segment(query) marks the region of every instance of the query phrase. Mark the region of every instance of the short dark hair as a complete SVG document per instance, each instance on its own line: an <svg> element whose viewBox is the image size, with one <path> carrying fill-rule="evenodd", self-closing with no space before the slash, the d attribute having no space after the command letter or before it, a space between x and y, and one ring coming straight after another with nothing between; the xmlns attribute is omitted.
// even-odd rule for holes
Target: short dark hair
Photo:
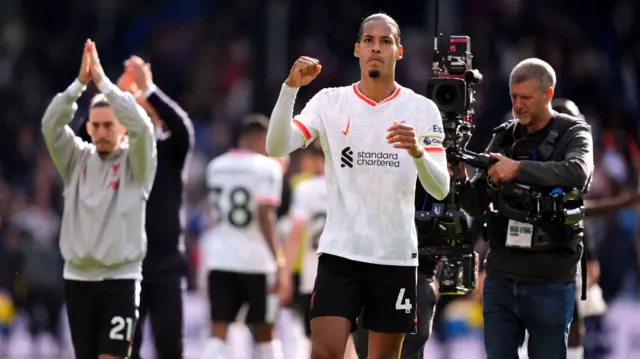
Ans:
<svg viewBox="0 0 640 359"><path fill-rule="evenodd" d="M90 106L90 110L96 108L112 107L108 100L106 96L102 93L98 93L91 99Z"/></svg>
<svg viewBox="0 0 640 359"><path fill-rule="evenodd" d="M268 129L269 120L268 117L262 114L249 114L242 120L241 125L240 134L243 135L259 132L266 132Z"/></svg>
<svg viewBox="0 0 640 359"><path fill-rule="evenodd" d="M394 28L396 33L394 35L395 40L398 45L401 43L401 32L398 24L395 19L383 12L379 12L368 16L362 21L358 32L357 41L359 43L362 37L364 27L368 22L378 20L386 20L391 23L392 27Z"/></svg>
<svg viewBox="0 0 640 359"><path fill-rule="evenodd" d="M556 74L552 66L543 60L536 58L527 58L516 65L510 75L510 85L517 84L530 80L535 80L539 82L541 88L544 92L547 88L554 88L556 85Z"/></svg>
<svg viewBox="0 0 640 359"><path fill-rule="evenodd" d="M254 113L246 116L241 120L235 122L232 126L232 146L238 146L238 142L240 138L257 133L262 133L268 131L268 126L269 120L267 116L260 114Z"/></svg>

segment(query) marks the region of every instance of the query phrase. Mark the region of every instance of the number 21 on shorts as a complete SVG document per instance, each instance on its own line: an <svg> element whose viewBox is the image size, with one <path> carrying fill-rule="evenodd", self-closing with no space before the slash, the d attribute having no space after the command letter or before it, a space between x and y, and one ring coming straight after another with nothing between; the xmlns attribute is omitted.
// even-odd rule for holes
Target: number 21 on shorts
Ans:
<svg viewBox="0 0 640 359"><path fill-rule="evenodd" d="M398 294L398 296L395 305L395 309L398 310L404 310L406 314L407 313L411 313L412 305L409 298L404 298L406 290L406 288L401 288Z"/></svg>
<svg viewBox="0 0 640 359"><path fill-rule="evenodd" d="M111 325L113 326L109 333L109 340L123 340L130 341L132 334L134 322L132 318L124 318L120 316L114 316L111 320Z"/></svg>

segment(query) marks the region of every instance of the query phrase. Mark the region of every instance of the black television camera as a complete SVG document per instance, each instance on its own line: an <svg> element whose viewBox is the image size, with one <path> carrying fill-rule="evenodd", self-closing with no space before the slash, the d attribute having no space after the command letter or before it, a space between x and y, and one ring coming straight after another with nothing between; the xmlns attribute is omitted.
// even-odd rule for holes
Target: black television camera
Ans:
<svg viewBox="0 0 640 359"><path fill-rule="evenodd" d="M441 51L438 47L438 0L435 0L436 13L434 47L433 76L428 82L426 96L435 102L442 114L445 138L443 142L448 162L454 165L462 162L486 171L495 161L486 154L478 154L465 149L474 127L472 123L473 108L475 101L475 87L482 82L482 74L473 68L469 36L450 36L446 48ZM440 275L440 294L461 295L468 294L477 287L478 269L478 256L474 249L465 213L460 208L457 202L459 182L452 176L450 195L443 202L434 204L430 210L416 212L416 221L429 221L431 230L419 230L419 254L436 258L442 265ZM426 228L419 223L418 227Z"/></svg>
<svg viewBox="0 0 640 359"><path fill-rule="evenodd" d="M466 145L470 138L474 129L472 121L474 110L476 87L482 82L483 76L478 70L472 68L471 40L469 36L459 36L451 35L448 40L446 56L440 56L436 39L435 57L433 64L433 75L427 86L427 97L434 101L443 115L443 123L445 138L442 145L446 148L448 162L455 164L462 162L479 169L487 170L494 162L488 154L476 153L466 150Z"/></svg>

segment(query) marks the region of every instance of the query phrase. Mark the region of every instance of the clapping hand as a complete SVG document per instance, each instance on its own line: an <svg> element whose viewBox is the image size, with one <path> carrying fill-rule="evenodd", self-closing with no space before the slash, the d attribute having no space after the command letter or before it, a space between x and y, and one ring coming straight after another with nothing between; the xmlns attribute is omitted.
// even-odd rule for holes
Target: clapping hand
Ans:
<svg viewBox="0 0 640 359"><path fill-rule="evenodd" d="M136 85L138 89L142 94L146 93L149 88L153 87L153 80L150 65L149 63L145 63L140 57L134 55L124 63L125 67L125 73L130 74Z"/></svg>
<svg viewBox="0 0 640 359"><path fill-rule="evenodd" d="M86 40L84 47L82 57L80 68L78 76L78 79L82 84L87 85L91 79L91 69L90 71L91 60L89 51L89 46L90 40Z"/></svg>
<svg viewBox="0 0 640 359"><path fill-rule="evenodd" d="M127 91L133 94L138 104L143 107L154 122L160 121L159 117L152 105L148 102L146 98L148 90L154 86L152 76L150 64L145 62L139 57L135 55L124 61L125 72L121 75L122 86L126 88L119 87L124 91Z"/></svg>
<svg viewBox="0 0 640 359"><path fill-rule="evenodd" d="M95 43L89 39L88 39L85 47L85 51L89 53L90 64L89 69L90 67L91 78L96 85L97 85L102 81L105 76L103 68L100 61Z"/></svg>

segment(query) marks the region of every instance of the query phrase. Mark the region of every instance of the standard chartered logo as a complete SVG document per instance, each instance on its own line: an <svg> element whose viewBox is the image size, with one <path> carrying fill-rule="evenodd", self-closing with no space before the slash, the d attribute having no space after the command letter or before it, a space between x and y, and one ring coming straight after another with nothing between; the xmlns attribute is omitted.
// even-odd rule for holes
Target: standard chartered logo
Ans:
<svg viewBox="0 0 640 359"><path fill-rule="evenodd" d="M342 168L347 167L352 168L353 166L353 151L349 148L351 147L347 147L342 150L341 155L342 153L341 160L341 166Z"/></svg>
<svg viewBox="0 0 640 359"><path fill-rule="evenodd" d="M361 166L395 167L399 167L400 164L397 153L375 152L360 151L355 154L355 164ZM346 167L353 168L354 160L353 156L355 152L349 147L347 147L342 150L341 163L342 168Z"/></svg>

